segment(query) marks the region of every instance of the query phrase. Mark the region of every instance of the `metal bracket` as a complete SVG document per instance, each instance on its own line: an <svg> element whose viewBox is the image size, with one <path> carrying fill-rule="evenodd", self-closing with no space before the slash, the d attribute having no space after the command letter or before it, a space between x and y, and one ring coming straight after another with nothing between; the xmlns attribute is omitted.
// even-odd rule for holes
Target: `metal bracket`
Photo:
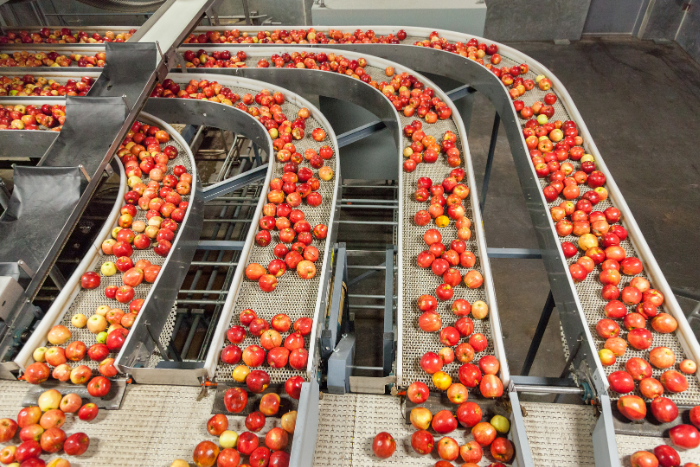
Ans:
<svg viewBox="0 0 700 467"><path fill-rule="evenodd" d="M215 8L212 6L205 11L205 14L209 21L211 27L212 26L219 26L219 21L218 14Z"/></svg>
<svg viewBox="0 0 700 467"><path fill-rule="evenodd" d="M249 5L247 0L242 0L242 3L245 17L246 25L250 26L252 23Z"/></svg>
<svg viewBox="0 0 700 467"><path fill-rule="evenodd" d="M197 379L200 381L201 389L196 399L197 401L201 401L204 398L208 396L208 385L206 384L207 380L207 378L203 376L202 376Z"/></svg>
<svg viewBox="0 0 700 467"><path fill-rule="evenodd" d="M85 168L81 163L78 167L80 170L83 176L84 176L88 183L90 183L91 179L91 178Z"/></svg>
<svg viewBox="0 0 700 467"><path fill-rule="evenodd" d="M26 262L21 259L17 261L18 266L31 278L33 278L35 274L35 272L28 266Z"/></svg>
<svg viewBox="0 0 700 467"><path fill-rule="evenodd" d="M167 351L163 348L161 344L153 335L151 328L151 324L147 320L144 322L144 326L149 336L154 343L158 349L162 357L166 361L172 361L168 356Z"/></svg>
<svg viewBox="0 0 700 467"><path fill-rule="evenodd" d="M339 343L333 350L332 354L328 360L328 373L327 384L329 392L335 394L344 394L350 391L350 383L349 379L352 372L352 365L354 357L355 345L356 340L354 335L343 335Z"/></svg>
<svg viewBox="0 0 700 467"><path fill-rule="evenodd" d="M171 62L174 61L173 52L177 55L174 49L168 50L166 55L164 54L160 46L158 41L155 42L158 52L161 58L161 63L157 70L156 69L157 79L161 82L165 80L169 72Z"/></svg>
<svg viewBox="0 0 700 467"><path fill-rule="evenodd" d="M65 286L66 281L63 275L56 265L54 265L49 272L49 276L59 290L62 290Z"/></svg>

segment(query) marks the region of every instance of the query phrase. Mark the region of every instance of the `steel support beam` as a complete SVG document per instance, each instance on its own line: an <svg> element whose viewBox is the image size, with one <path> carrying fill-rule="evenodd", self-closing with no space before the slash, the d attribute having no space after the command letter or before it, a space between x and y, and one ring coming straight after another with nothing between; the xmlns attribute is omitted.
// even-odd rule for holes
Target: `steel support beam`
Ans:
<svg viewBox="0 0 700 467"><path fill-rule="evenodd" d="M498 258L503 259L541 259L542 257L541 251L538 249L514 248L497 248L487 247L487 254L490 259Z"/></svg>
<svg viewBox="0 0 700 467"><path fill-rule="evenodd" d="M466 83L465 85L455 88L450 91L446 92L447 96L453 101L458 100L468 95L476 92L476 90Z"/></svg>
<svg viewBox="0 0 700 467"><path fill-rule="evenodd" d="M347 132L341 134L337 137L339 148L349 145L355 142L370 136L375 133L387 127L382 121L373 121Z"/></svg>
<svg viewBox="0 0 700 467"><path fill-rule="evenodd" d="M198 249L203 250L234 250L238 251L242 250L245 244L245 241L221 240L199 240L198 245Z"/></svg>
<svg viewBox="0 0 700 467"><path fill-rule="evenodd" d="M205 203L216 199L221 196L246 186L252 183L265 179L267 172L268 164L265 164L236 176L209 186L203 190L203 198Z"/></svg>
<svg viewBox="0 0 700 467"><path fill-rule="evenodd" d="M546 302L540 317L539 321L520 374L523 375L528 375L530 371L543 337L546 330L552 313L555 306L553 295L550 290Z"/></svg>
<svg viewBox="0 0 700 467"><path fill-rule="evenodd" d="M326 329L323 329L321 335L321 352L322 358L327 358L334 350L338 341L338 334L344 306L347 302L347 296L344 301L342 297L343 284L347 279L347 261L346 246L344 242L337 245L335 264L335 270L333 282L330 311L327 321Z"/></svg>
<svg viewBox="0 0 700 467"><path fill-rule="evenodd" d="M394 359L394 309L394 254L395 250L393 245L388 245L386 249L385 275L384 320L383 345L383 367L384 375L388 376L391 372Z"/></svg>

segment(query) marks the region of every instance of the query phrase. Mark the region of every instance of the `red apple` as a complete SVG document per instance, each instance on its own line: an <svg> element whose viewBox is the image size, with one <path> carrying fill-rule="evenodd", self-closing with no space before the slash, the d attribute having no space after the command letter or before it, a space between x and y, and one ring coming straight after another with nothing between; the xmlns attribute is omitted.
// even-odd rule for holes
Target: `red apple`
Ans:
<svg viewBox="0 0 700 467"><path fill-rule="evenodd" d="M633 395L623 395L618 400L617 407L621 414L633 421L645 419L647 411L643 398Z"/></svg>
<svg viewBox="0 0 700 467"><path fill-rule="evenodd" d="M13 420L7 418L3 419L0 419L0 443L5 443L13 438L18 428L18 424Z"/></svg>
<svg viewBox="0 0 700 467"><path fill-rule="evenodd" d="M621 394L625 394L633 391L635 387L634 380L630 374L624 371L615 371L608 376L608 381L612 389L617 392Z"/></svg>
<svg viewBox="0 0 700 467"><path fill-rule="evenodd" d="M668 370L662 374L659 379L661 383L665 389L671 392L678 393L685 391L688 387L688 383L685 377L681 373L674 370Z"/></svg>
<svg viewBox="0 0 700 467"><path fill-rule="evenodd" d="M87 386L88 393L94 397L105 397L109 393L111 386L111 381L103 376L96 376L90 380Z"/></svg>
<svg viewBox="0 0 700 467"><path fill-rule="evenodd" d="M497 431L490 423L486 422L477 423L472 429L471 433L475 440L479 445L483 447L488 446L493 442L497 435Z"/></svg>
<svg viewBox="0 0 700 467"><path fill-rule="evenodd" d="M646 361L642 359L637 357L633 357L628 360L625 365L626 370L636 381L640 381L645 378L651 377L652 373L652 368L650 364Z"/></svg>
<svg viewBox="0 0 700 467"><path fill-rule="evenodd" d="M197 467L213 467L219 454L219 447L214 443L210 441L202 441L196 446L192 456L194 462Z"/></svg>
<svg viewBox="0 0 700 467"><path fill-rule="evenodd" d="M510 462L512 459L514 453L514 449L512 443L508 439L504 438L496 438L491 444L490 450L493 457L497 460L503 462Z"/></svg>
<svg viewBox="0 0 700 467"><path fill-rule="evenodd" d="M299 399L301 392L302 386L304 379L300 376L293 376L288 379L285 383L285 392L293 399Z"/></svg>
<svg viewBox="0 0 700 467"><path fill-rule="evenodd" d="M457 428L458 424L456 417L450 411L446 410L441 410L434 415L431 426L432 426L433 430L439 434L445 434L449 433L453 431Z"/></svg>
<svg viewBox="0 0 700 467"><path fill-rule="evenodd" d="M421 404L427 400L429 395L429 389L427 385L421 382L413 382L407 389L407 396L410 401L417 404Z"/></svg>
<svg viewBox="0 0 700 467"><path fill-rule="evenodd" d="M661 396L664 392L664 388L659 381L652 377L648 377L643 379L639 384L639 389L642 395L643 396L648 399L654 399Z"/></svg>
<svg viewBox="0 0 700 467"><path fill-rule="evenodd" d="M252 412L246 417L245 421L245 425L247 429L253 432L258 432L264 427L265 423L265 416L261 412L257 411L256 412Z"/></svg>
<svg viewBox="0 0 700 467"><path fill-rule="evenodd" d="M413 433L411 437L411 445L415 452L422 455L430 454L433 450L435 443L432 434L425 430L418 430Z"/></svg>
<svg viewBox="0 0 700 467"><path fill-rule="evenodd" d="M679 411L675 403L666 397L656 397L651 401L650 407L653 415L660 423L670 423L678 417Z"/></svg>
<svg viewBox="0 0 700 467"><path fill-rule="evenodd" d="M679 467L681 464L680 457L676 450L671 447L667 445L661 445L654 448L654 454L658 460L660 467Z"/></svg>
<svg viewBox="0 0 700 467"><path fill-rule="evenodd" d="M437 451L440 458L447 461L452 461L456 460L459 456L459 446L456 441L452 438L448 437L443 437L438 441L437 446Z"/></svg>
<svg viewBox="0 0 700 467"><path fill-rule="evenodd" d="M222 414L216 414L212 417L211 417L207 423L207 430L211 435L215 436L219 436L228 429L228 420L226 416Z"/></svg>
<svg viewBox="0 0 700 467"><path fill-rule="evenodd" d="M15 458L16 462L23 463L31 459L38 458L42 451L42 449L38 441L33 440L29 440L21 443L17 448L15 454Z"/></svg>
<svg viewBox="0 0 700 467"><path fill-rule="evenodd" d="M90 441L88 436L84 433L75 433L67 438L63 446L64 451L67 455L76 456L80 456L86 452L89 446Z"/></svg>
<svg viewBox="0 0 700 467"><path fill-rule="evenodd" d="M246 379L246 383L248 390L254 393L261 393L269 386L270 382L270 377L265 371L259 370L252 370Z"/></svg>

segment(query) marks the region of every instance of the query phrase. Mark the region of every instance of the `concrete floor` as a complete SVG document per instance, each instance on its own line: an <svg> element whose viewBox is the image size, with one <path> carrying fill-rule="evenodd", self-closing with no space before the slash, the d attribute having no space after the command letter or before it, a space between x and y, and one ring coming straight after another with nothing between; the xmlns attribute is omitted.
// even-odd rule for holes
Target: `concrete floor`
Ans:
<svg viewBox="0 0 700 467"><path fill-rule="evenodd" d="M677 45L658 45L651 42L628 39L590 39L559 47L551 43L525 42L510 44L549 68L566 86L645 236L647 241L671 286L700 290L699 250L700 190L700 162L696 149L700 123L696 116L700 103L700 67ZM491 259L505 342L511 373L519 374L549 289L541 260L515 260ZM505 133L500 131L484 214L484 223L488 246L537 248L533 227L527 212ZM484 97L477 95L469 135L469 144L480 192L495 110ZM565 362L559 332L558 316L555 309L531 373L540 376L559 376ZM357 322L359 340L356 365L381 365L381 317L362 313ZM682 307L688 314L697 303L679 298ZM360 293L384 293L376 286L365 285ZM352 233L341 232L341 236L352 242Z"/></svg>

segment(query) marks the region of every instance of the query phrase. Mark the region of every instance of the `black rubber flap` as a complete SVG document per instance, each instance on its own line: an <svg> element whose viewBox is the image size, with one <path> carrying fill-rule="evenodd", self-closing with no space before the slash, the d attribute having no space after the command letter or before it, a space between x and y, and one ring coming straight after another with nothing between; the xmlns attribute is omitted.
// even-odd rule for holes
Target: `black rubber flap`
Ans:
<svg viewBox="0 0 700 467"><path fill-rule="evenodd" d="M14 188L8 208L0 218L0 263L15 263L22 259L32 271L37 271L56 240L56 233L61 231L80 198L84 179L78 167L31 167L15 166L14 171Z"/></svg>
<svg viewBox="0 0 700 467"><path fill-rule="evenodd" d="M90 89L88 96L103 97L118 97L125 96L129 107L133 106L142 92L151 92L146 87L157 66L159 52L155 43L106 43L106 61L104 69L100 76Z"/></svg>
<svg viewBox="0 0 700 467"><path fill-rule="evenodd" d="M113 97L66 97L66 120L59 135L41 160L38 165L50 167L74 167L82 164L92 178L107 155L109 148L118 135L128 114L128 110L122 98Z"/></svg>

